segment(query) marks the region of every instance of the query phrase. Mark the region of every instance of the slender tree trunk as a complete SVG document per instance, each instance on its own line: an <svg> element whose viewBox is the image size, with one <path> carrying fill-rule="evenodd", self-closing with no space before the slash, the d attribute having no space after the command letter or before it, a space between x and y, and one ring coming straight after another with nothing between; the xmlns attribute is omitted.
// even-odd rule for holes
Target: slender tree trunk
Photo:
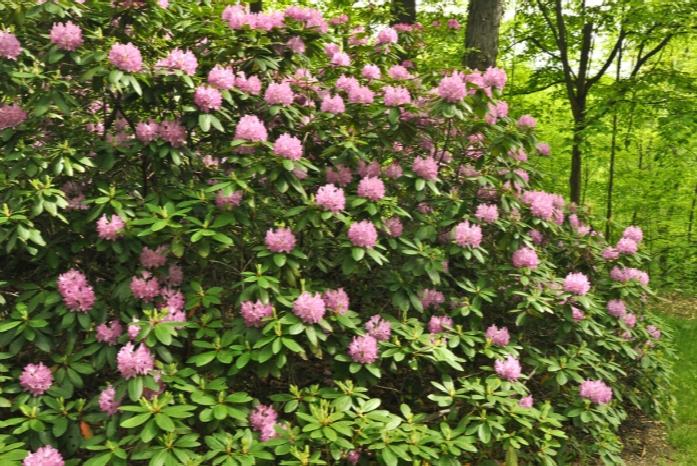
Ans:
<svg viewBox="0 0 697 466"><path fill-rule="evenodd" d="M412 24L416 23L416 0L392 0L391 7L392 20L391 24L403 23Z"/></svg>
<svg viewBox="0 0 697 466"><path fill-rule="evenodd" d="M618 111L617 106L615 106L612 121L612 131L610 159L607 194L606 219L605 236L608 241L610 241L613 201L614 178L615 172L615 162L617 141L618 125ZM621 69L622 55L623 50L622 46L622 42L620 42L617 62L616 67L616 83L619 82Z"/></svg>
<svg viewBox="0 0 697 466"><path fill-rule="evenodd" d="M465 45L467 51L464 57L464 64L471 69L483 70L496 64L496 58L498 54L499 31L501 19L503 14L503 0L470 0L466 30Z"/></svg>
<svg viewBox="0 0 697 466"><path fill-rule="evenodd" d="M263 5L262 0L255 0L257 1L252 1L250 4L250 11L253 13L258 13L262 11L263 7Z"/></svg>
<svg viewBox="0 0 697 466"><path fill-rule="evenodd" d="M637 146L639 154L638 165L638 169L641 170L643 169L643 147L641 143L640 142ZM638 211L635 207L632 216L632 220L631 224L633 225L636 224L637 219ZM653 185L653 180L651 182ZM651 188L653 187L652 185Z"/></svg>
<svg viewBox="0 0 697 466"><path fill-rule="evenodd" d="M695 209L697 202L697 186L696 184L692 199L688 224L688 228L687 235L688 243L692 241L692 231L695 214Z"/></svg>
<svg viewBox="0 0 697 466"><path fill-rule="evenodd" d="M571 202L580 205L581 198L582 176L582 154L583 134L586 122L585 119L585 115L581 115L574 118L575 119L573 131L572 144L571 170L569 179L570 197Z"/></svg>

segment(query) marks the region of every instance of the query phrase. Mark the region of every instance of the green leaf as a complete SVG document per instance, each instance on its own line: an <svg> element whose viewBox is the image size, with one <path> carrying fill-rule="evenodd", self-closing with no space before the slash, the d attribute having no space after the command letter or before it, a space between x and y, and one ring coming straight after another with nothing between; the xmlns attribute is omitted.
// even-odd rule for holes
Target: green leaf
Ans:
<svg viewBox="0 0 697 466"><path fill-rule="evenodd" d="M175 427L174 423L170 417L164 413L160 412L155 414L155 421L160 428L161 429L167 432L171 432L174 431Z"/></svg>
<svg viewBox="0 0 697 466"><path fill-rule="evenodd" d="M294 352L302 352L303 350L301 346L291 338L283 338L282 341L284 346L285 346L289 349Z"/></svg>
<svg viewBox="0 0 697 466"><path fill-rule="evenodd" d="M352 257L354 261L358 262L362 260L365 254L365 249L356 247L353 247L351 253Z"/></svg>
<svg viewBox="0 0 697 466"><path fill-rule="evenodd" d="M142 395L143 389L143 381L141 377L137 377L132 379L128 382L128 393L129 397L132 401L136 401L140 399Z"/></svg>
<svg viewBox="0 0 697 466"><path fill-rule="evenodd" d="M125 420L121 422L121 427L128 428L133 428L143 424L151 418L152 414L148 412L148 413L139 414L131 418Z"/></svg>
<svg viewBox="0 0 697 466"><path fill-rule="evenodd" d="M202 131L207 132L210 130L211 122L211 115L206 113L204 113L199 115L198 122L200 127Z"/></svg>
<svg viewBox="0 0 697 466"><path fill-rule="evenodd" d="M84 466L103 466L107 464L110 460L112 457L112 453L108 452L99 456L91 458L84 463Z"/></svg>

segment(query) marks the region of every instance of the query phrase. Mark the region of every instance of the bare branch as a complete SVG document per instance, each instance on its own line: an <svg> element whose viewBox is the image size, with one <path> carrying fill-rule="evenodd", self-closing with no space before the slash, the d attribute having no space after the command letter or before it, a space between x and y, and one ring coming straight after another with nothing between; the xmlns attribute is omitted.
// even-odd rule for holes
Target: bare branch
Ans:
<svg viewBox="0 0 697 466"><path fill-rule="evenodd" d="M639 56L630 76L632 78L636 77L642 66L653 56L660 52L670 41L674 37L675 33L669 33L650 51L643 56Z"/></svg>

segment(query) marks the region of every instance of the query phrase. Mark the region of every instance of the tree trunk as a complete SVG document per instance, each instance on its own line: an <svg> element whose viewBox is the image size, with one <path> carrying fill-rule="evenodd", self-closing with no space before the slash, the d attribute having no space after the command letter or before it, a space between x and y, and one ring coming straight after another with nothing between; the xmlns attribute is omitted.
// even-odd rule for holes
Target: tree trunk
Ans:
<svg viewBox="0 0 697 466"><path fill-rule="evenodd" d="M582 154L583 132L585 128L585 115L577 117L576 116L573 130L572 147L571 170L569 181L570 195L570 200L577 205L580 205L581 198L582 176Z"/></svg>
<svg viewBox="0 0 697 466"><path fill-rule="evenodd" d="M689 218L687 236L688 242L692 242L692 232L695 213L695 209L697 202L697 186L696 184L694 193L692 198Z"/></svg>
<svg viewBox="0 0 697 466"><path fill-rule="evenodd" d="M412 24L416 23L416 0L392 0L391 7L392 20L391 24L403 23Z"/></svg>
<svg viewBox="0 0 697 466"><path fill-rule="evenodd" d="M252 1L250 4L250 12L254 13L258 13L262 11L263 5L262 0L258 0L256 1Z"/></svg>
<svg viewBox="0 0 697 466"><path fill-rule="evenodd" d="M499 31L503 10L502 0L470 0L466 30L465 45L467 51L464 57L464 63L468 68L482 70L496 65L496 58L498 53Z"/></svg>
<svg viewBox="0 0 697 466"><path fill-rule="evenodd" d="M612 131L611 144L610 159L607 194L606 217L605 238L610 241L611 226L613 205L613 196L615 169L615 162L617 141L618 125L618 109L615 107L612 120ZM620 41L617 61L615 78L616 82L619 82L621 75L621 66L623 50L621 41Z"/></svg>

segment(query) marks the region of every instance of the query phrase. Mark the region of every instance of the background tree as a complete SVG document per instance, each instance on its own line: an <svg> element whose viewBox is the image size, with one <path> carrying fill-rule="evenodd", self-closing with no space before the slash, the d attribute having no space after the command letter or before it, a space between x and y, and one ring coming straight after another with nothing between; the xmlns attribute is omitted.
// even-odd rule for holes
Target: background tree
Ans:
<svg viewBox="0 0 697 466"><path fill-rule="evenodd" d="M498 54L499 32L503 10L503 0L471 0L469 4L465 40L465 47L464 64L471 69L478 69L483 70L496 64L496 59Z"/></svg>

